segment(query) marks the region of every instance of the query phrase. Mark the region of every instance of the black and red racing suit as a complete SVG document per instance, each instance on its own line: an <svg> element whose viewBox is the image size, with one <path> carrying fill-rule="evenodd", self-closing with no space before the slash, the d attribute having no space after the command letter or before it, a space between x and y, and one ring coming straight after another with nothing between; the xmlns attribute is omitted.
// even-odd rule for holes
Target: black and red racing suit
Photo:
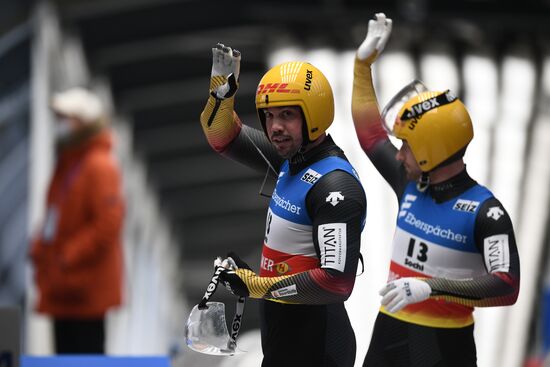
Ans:
<svg viewBox="0 0 550 367"><path fill-rule="evenodd" d="M472 179L465 170L444 182L431 185L424 191L418 191L416 183L407 180L405 169L395 157L397 152L382 126L372 82L370 65L357 59L355 63L352 111L357 135L366 155L392 188L399 202L399 209L388 280L404 277L421 277L431 286L432 294L428 300L408 306L393 315L381 306L364 366L476 366L476 358L472 314L473 308L512 305L518 297L520 276L519 257L512 222L506 210L491 192Z"/></svg>
<svg viewBox="0 0 550 367"><path fill-rule="evenodd" d="M277 180L268 211L260 272L254 284L247 284L253 298L261 298L260 305L262 346L264 356L262 366L354 366L356 346L354 333L344 305L353 288L360 254L360 238L366 215L366 197L358 178L342 151L328 135L320 145L287 161L281 158L262 131L243 125L226 100L220 101L211 96L201 117L202 127L211 146L220 154L264 173L269 163Z"/></svg>

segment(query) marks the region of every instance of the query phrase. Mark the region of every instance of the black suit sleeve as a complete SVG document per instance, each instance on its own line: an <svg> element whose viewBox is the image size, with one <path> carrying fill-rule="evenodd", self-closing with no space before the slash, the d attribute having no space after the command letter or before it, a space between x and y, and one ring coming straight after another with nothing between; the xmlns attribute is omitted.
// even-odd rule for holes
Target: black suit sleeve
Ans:
<svg viewBox="0 0 550 367"><path fill-rule="evenodd" d="M458 303L473 306L489 307L494 306L504 306L514 304L519 294L520 270L519 257L512 223L508 214L500 202L495 197L485 201L479 209L475 225L475 235L476 245L484 260L488 275L466 280L451 280L439 278L434 278L427 280L433 291L432 295L441 295L448 299Z"/></svg>
<svg viewBox="0 0 550 367"><path fill-rule="evenodd" d="M321 261L321 267L335 275L339 273L351 274L355 277L360 251L360 238L366 215L366 199L364 191L358 180L345 171L336 170L322 177L309 192L306 198L307 209L313 223L313 239L316 251ZM335 237L342 228L341 237ZM339 254L345 254L345 258L340 258Z"/></svg>
<svg viewBox="0 0 550 367"><path fill-rule="evenodd" d="M295 274L277 277L259 277L249 270L239 268L237 272L250 291L250 296L254 298L264 298L283 303L308 304L326 304L339 303L348 299L353 289L359 256L361 232L366 214L366 198L361 185L356 179L346 172L342 171L334 171L323 176L319 180L309 192L306 198L306 206L313 223L312 233L316 251L321 263L321 267ZM273 299L270 292L285 287L295 287L297 292L283 300L279 299ZM326 201L333 193L339 193L338 199Z"/></svg>

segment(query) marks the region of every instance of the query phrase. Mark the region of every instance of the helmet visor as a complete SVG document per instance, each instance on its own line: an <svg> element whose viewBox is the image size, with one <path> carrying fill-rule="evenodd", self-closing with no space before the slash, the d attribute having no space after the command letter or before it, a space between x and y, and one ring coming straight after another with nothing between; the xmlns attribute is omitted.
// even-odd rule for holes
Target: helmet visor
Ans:
<svg viewBox="0 0 550 367"><path fill-rule="evenodd" d="M225 313L225 305L220 302L206 302L207 308L201 309L195 304L188 318L185 330L185 337L187 346L191 349L201 353L221 356L242 353L236 349L236 341L230 337L227 327Z"/></svg>
<svg viewBox="0 0 550 367"><path fill-rule="evenodd" d="M428 91L428 89L421 81L417 80L413 80L398 92L386 105L383 109L381 113L382 122L384 127L388 134L393 135L393 127L397 117L398 113L408 100L417 95L424 92Z"/></svg>

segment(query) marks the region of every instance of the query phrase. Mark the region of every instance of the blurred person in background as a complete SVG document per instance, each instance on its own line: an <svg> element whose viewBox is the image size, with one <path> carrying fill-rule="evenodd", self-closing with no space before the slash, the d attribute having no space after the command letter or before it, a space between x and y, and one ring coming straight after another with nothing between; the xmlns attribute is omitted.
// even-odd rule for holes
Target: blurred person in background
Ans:
<svg viewBox="0 0 550 367"><path fill-rule="evenodd" d="M241 54L237 51L220 44L213 50L213 62L209 98L199 120L209 143L216 152L262 172L266 171L277 181L268 209L259 276L235 254L231 252L226 260L218 259L217 264L226 267L219 277L235 295L260 299L261 337L263 356L262 366L354 366L356 350L355 336L344 305L353 288L360 254L360 238L366 215L366 197L358 176L342 151L326 133L334 118L334 101L331 87L322 72L307 62L287 62L271 68L261 79L256 94L256 107L263 131L242 124L234 109L234 97L237 90Z"/></svg>
<svg viewBox="0 0 550 367"><path fill-rule="evenodd" d="M31 246L31 258L34 265L36 283L39 294L37 311L52 317L56 354L103 354L105 339L105 317L108 310L121 304L123 285L123 250L121 245L124 210L120 172L112 156L112 138L105 109L97 95L86 89L74 88L54 95L50 106L56 117L56 161L46 200L46 213L41 227Z"/></svg>
<svg viewBox="0 0 550 367"><path fill-rule="evenodd" d="M519 294L520 272L519 257L511 219L502 205L487 188L480 185L468 175L463 158L466 149L473 136L473 129L469 114L461 101L448 91L443 92L406 90L391 101L385 111L397 111L396 115L381 116L372 82L371 66L382 51L391 32L392 22L382 14L377 14L375 19L370 21L366 38L357 50L354 71L352 111L357 136L365 153L396 194L399 204L388 282L380 291L382 305L375 324L369 349L363 366L446 366L467 367L476 365L473 310L476 306L485 307L513 305ZM399 150L392 144L382 123L386 120L386 126L393 126L393 134L403 142Z"/></svg>

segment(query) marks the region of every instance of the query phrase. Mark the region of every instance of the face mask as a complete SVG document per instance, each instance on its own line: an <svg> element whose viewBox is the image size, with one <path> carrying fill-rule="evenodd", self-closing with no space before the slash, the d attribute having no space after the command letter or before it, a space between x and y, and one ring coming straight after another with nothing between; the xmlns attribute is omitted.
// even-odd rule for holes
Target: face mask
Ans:
<svg viewBox="0 0 550 367"><path fill-rule="evenodd" d="M61 118L56 122L55 127L55 136L56 140L58 140L66 138L72 133L72 128L71 124L68 119L64 118Z"/></svg>

